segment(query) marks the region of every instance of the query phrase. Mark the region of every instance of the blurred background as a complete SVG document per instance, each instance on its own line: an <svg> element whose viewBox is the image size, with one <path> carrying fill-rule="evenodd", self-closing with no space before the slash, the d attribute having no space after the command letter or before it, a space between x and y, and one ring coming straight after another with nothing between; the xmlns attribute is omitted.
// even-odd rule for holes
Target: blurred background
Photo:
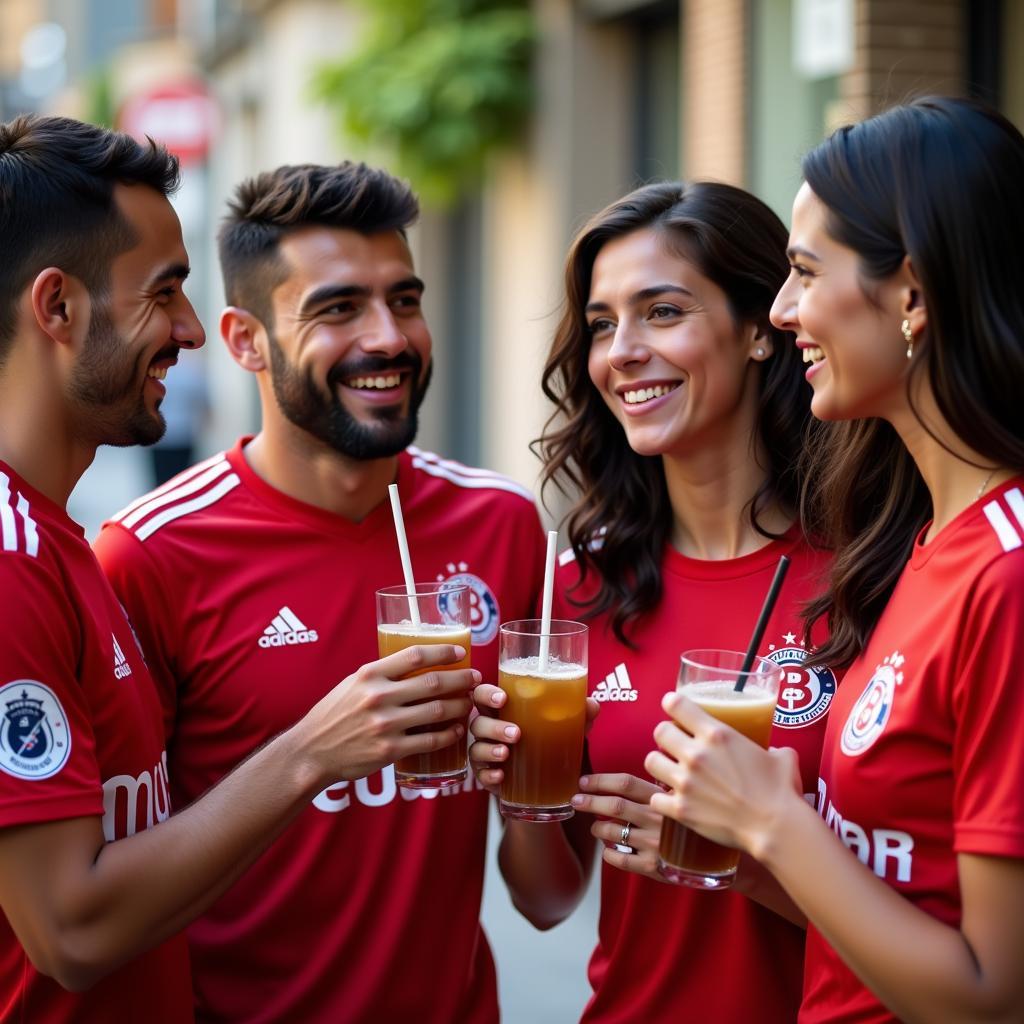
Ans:
<svg viewBox="0 0 1024 1024"><path fill-rule="evenodd" d="M538 379L559 309L563 257L573 233L589 215L640 182L669 178L713 178L744 186L764 198L787 223L802 153L834 128L921 92L972 94L995 104L1020 125L1024 120L1024 0L0 0L0 121L27 110L66 114L161 140L182 157L183 185L175 200L194 268L187 290L207 328L209 344L171 371L165 409L170 427L161 451L103 449L72 498L71 512L94 535L101 520L180 465L219 450L258 425L254 379L233 364L216 336L222 295L213 239L226 197L239 179L280 164L366 158L410 179L425 205L412 240L435 342L435 380L423 412L419 445L534 485L539 467L527 448L548 415ZM574 1021L588 993L582 968L594 940L595 900L555 931L540 936L516 916L495 876L485 896L485 921L496 949L507 1021Z"/></svg>

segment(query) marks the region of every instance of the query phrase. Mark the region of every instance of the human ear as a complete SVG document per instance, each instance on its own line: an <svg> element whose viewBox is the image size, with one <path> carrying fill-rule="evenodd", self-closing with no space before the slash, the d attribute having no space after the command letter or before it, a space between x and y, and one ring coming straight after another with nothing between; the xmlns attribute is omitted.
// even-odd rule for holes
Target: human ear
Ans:
<svg viewBox="0 0 1024 1024"><path fill-rule="evenodd" d="M772 334L767 324L759 325L753 324L749 333L749 345L750 357L756 361L764 361L774 354L774 342Z"/></svg>
<svg viewBox="0 0 1024 1024"><path fill-rule="evenodd" d="M927 326L927 311L922 287L909 256L905 256L896 274L896 283L898 291L899 313L901 320L907 320L913 337L919 337Z"/></svg>
<svg viewBox="0 0 1024 1024"><path fill-rule="evenodd" d="M267 334L260 320L247 310L239 307L229 306L223 310L220 319L220 330L221 336L233 359L243 368L252 372L259 372L267 368L265 350L267 343Z"/></svg>
<svg viewBox="0 0 1024 1024"><path fill-rule="evenodd" d="M38 273L32 283L30 291L30 309L36 324L46 335L59 344L72 345L78 336L83 336L91 316L91 304L88 292L79 280L56 267L48 267Z"/></svg>

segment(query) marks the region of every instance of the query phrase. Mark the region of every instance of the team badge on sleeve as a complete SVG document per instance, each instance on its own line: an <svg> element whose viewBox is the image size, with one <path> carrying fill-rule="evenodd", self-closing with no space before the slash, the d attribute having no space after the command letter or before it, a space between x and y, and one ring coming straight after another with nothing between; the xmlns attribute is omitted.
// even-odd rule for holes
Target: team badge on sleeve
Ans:
<svg viewBox="0 0 1024 1024"><path fill-rule="evenodd" d="M773 723L780 728L793 729L801 728L819 719L826 714L836 691L836 677L828 666L807 664L807 650L797 645L794 633L786 633L783 638L786 646L771 649L767 659L783 667L784 671Z"/></svg>
<svg viewBox="0 0 1024 1024"><path fill-rule="evenodd" d="M842 732L840 745L843 753L852 757L861 754L873 744L884 730L889 719L897 686L902 684L904 676L901 669L906 659L897 651L890 655L877 668L863 691L852 708Z"/></svg>
<svg viewBox="0 0 1024 1024"><path fill-rule="evenodd" d="M0 687L0 769L12 776L22 779L46 779L58 773L67 761L71 747L71 738L65 713L59 700L52 690L38 682L30 680L18 680Z"/></svg>
<svg viewBox="0 0 1024 1024"><path fill-rule="evenodd" d="M498 633L500 615L497 601L493 592L484 580L469 571L466 562L449 563L446 567L450 575L437 574L437 581L468 586L470 590L470 620L472 644L483 645L491 642Z"/></svg>

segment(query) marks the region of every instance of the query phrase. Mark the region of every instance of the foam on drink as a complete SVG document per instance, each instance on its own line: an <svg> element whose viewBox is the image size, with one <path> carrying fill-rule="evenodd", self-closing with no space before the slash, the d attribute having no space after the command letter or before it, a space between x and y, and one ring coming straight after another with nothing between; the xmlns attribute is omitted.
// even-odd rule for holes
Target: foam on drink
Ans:
<svg viewBox="0 0 1024 1024"><path fill-rule="evenodd" d="M382 624L378 624L378 632L407 638L414 637L416 643L444 643L463 644L464 639L468 651L468 642L469 630L465 627L460 625L423 623L416 627L409 619L401 622ZM400 650L413 644L407 643L396 649Z"/></svg>

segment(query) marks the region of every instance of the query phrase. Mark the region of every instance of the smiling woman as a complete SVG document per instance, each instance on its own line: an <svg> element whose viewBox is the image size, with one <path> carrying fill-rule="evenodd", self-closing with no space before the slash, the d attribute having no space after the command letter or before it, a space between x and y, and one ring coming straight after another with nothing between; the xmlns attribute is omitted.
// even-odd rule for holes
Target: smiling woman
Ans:
<svg viewBox="0 0 1024 1024"><path fill-rule="evenodd" d="M805 157L789 247L792 272L771 311L774 324L794 331L812 360L813 412L824 422L809 450L807 515L837 551L827 592L807 608L808 620L827 619L832 635L815 656L849 666L833 703L813 806L793 790L791 752L760 750L677 694L663 703L674 721L660 724L645 768L672 791L653 795L651 805L713 840L744 850L770 870L810 919L800 1022L1024 1021L1024 694L1019 677L1024 655L1024 339L1024 192L1024 136L1001 115L969 100L928 96L840 130Z"/></svg>
<svg viewBox="0 0 1024 1024"><path fill-rule="evenodd" d="M690 1019L789 1024L798 1006L804 939L799 914L747 865L735 891L716 896L664 885L657 869L661 817L648 806L655 789L641 767L662 712L658 698L675 683L683 650L702 647L743 650L780 556L792 558L793 569L760 653L787 667L789 703L777 714L772 742L799 750L804 790L814 790L821 740L836 680L827 667L806 665L807 651L797 639L800 610L829 558L806 541L797 518L797 465L810 397L791 335L768 322L770 303L786 276L785 228L766 205L738 188L710 183L664 183L639 189L597 214L576 239L567 258L565 307L546 366L543 387L558 408L540 442L547 480L574 492L568 527L573 549L564 553L556 579L555 613L563 618L585 617L590 625L591 694L600 710L588 738L588 758L573 805L580 814L562 832L507 821L500 862L517 906L538 926L550 927L571 910L600 848L603 856L599 937L588 972L594 991L584 1022ZM484 713L471 726L477 741L469 753L484 785L495 785L519 731ZM475 698L482 711L504 707L503 693L481 686ZM730 984L723 976L723 950L745 984Z"/></svg>

